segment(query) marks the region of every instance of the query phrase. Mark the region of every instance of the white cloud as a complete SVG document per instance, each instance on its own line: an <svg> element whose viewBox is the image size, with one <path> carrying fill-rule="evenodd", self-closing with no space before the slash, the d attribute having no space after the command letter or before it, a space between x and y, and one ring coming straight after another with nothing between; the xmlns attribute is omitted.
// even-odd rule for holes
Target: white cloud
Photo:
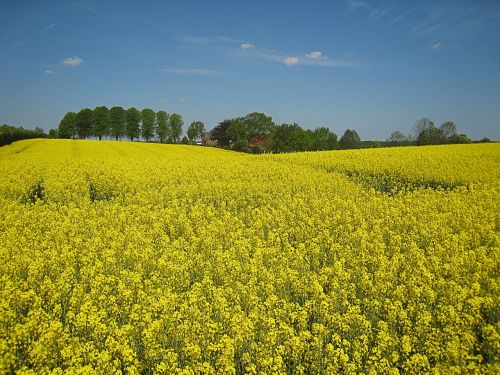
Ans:
<svg viewBox="0 0 500 375"><path fill-rule="evenodd" d="M442 47L442 43L438 42L439 43L435 43L430 47L434 50L438 49Z"/></svg>
<svg viewBox="0 0 500 375"><path fill-rule="evenodd" d="M240 45L240 48L244 50L254 48L255 46L253 44L245 42Z"/></svg>
<svg viewBox="0 0 500 375"><path fill-rule="evenodd" d="M85 61L79 57L75 56L73 57L69 57L65 59L62 60L62 63L66 65L75 66L77 66L83 63Z"/></svg>
<svg viewBox="0 0 500 375"><path fill-rule="evenodd" d="M223 77L228 75L228 73L210 69L196 68L164 68L159 70L165 73L179 75L191 75L195 76L216 77Z"/></svg>
<svg viewBox="0 0 500 375"><path fill-rule="evenodd" d="M55 74L55 71L51 70L45 70L44 73L48 75L52 75Z"/></svg>
<svg viewBox="0 0 500 375"><path fill-rule="evenodd" d="M301 57L288 55L283 54L277 51L257 48L240 51L240 55L248 58L252 58L284 64L287 66L295 66L299 65L312 66L335 67L355 67L360 65L353 60L335 59L331 59L319 51L313 51Z"/></svg>
<svg viewBox="0 0 500 375"><path fill-rule="evenodd" d="M323 56L322 52L318 51L313 51L307 54L306 53L306 58L311 59L315 59L317 60L324 59L327 57Z"/></svg>
<svg viewBox="0 0 500 375"><path fill-rule="evenodd" d="M57 25L53 24L51 24L46 26L41 29L40 29L39 33L43 33L48 31L55 27Z"/></svg>
<svg viewBox="0 0 500 375"><path fill-rule="evenodd" d="M283 63L288 66L296 65L299 64L299 58L297 57L292 56L288 56L283 59Z"/></svg>

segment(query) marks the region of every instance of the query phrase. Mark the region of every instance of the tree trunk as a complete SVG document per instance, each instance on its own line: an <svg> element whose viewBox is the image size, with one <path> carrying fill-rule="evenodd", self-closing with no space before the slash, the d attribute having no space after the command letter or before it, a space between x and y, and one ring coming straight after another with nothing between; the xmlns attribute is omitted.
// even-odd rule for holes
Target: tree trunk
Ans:
<svg viewBox="0 0 500 375"><path fill-rule="evenodd" d="M98 137L100 142L102 138L102 135L99 135Z"/></svg>

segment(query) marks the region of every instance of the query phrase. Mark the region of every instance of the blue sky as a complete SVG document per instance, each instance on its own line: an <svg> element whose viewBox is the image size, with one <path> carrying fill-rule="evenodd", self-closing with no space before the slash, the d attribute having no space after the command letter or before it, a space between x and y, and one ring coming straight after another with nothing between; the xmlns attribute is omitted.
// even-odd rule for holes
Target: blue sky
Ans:
<svg viewBox="0 0 500 375"><path fill-rule="evenodd" d="M307 129L326 125L340 136L346 128L355 128L363 139L386 139L394 129L408 133L419 118L428 116L438 125L447 120L455 121L459 129L474 138L487 137L500 140L500 1L313 1L237 1L94 1L80 0L70 1L0 0L0 122L28 127L55 128L65 112L101 105L159 109L182 114L186 125L195 120L202 120L208 130L224 119L259 111L271 115L278 124L296 122Z"/></svg>

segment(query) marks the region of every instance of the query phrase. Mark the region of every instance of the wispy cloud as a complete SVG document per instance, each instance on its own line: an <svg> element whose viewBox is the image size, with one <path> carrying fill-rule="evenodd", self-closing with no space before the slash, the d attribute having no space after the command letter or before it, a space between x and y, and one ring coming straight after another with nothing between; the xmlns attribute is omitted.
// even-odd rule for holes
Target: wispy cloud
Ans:
<svg viewBox="0 0 500 375"><path fill-rule="evenodd" d="M83 63L84 61L83 59L77 56L73 56L75 57L69 57L62 60L62 63L66 65L73 66L77 66Z"/></svg>
<svg viewBox="0 0 500 375"><path fill-rule="evenodd" d="M253 44L245 42L240 45L240 48L244 50L254 48L255 46Z"/></svg>
<svg viewBox="0 0 500 375"><path fill-rule="evenodd" d="M56 26L54 23L52 24L50 24L46 26L39 30L39 33L44 33L50 30Z"/></svg>
<svg viewBox="0 0 500 375"><path fill-rule="evenodd" d="M412 8L400 14L391 20L390 25L397 23L401 21L413 12L414 12L416 8Z"/></svg>
<svg viewBox="0 0 500 375"><path fill-rule="evenodd" d="M390 10L390 8L381 6L379 7L371 10L369 16L371 18L376 20L381 18L387 14Z"/></svg>
<svg viewBox="0 0 500 375"><path fill-rule="evenodd" d="M362 8L369 9L370 9L370 7L367 2L360 0L348 0L346 4L346 14L349 14L359 9L364 9Z"/></svg>
<svg viewBox="0 0 500 375"><path fill-rule="evenodd" d="M70 1L70 3L79 8L90 12L93 13L97 13L95 8L91 6L81 2L77 1Z"/></svg>
<svg viewBox="0 0 500 375"><path fill-rule="evenodd" d="M159 71L164 73L178 75L198 76L211 77L228 77L232 75L232 73L209 69L199 68L163 68Z"/></svg>
<svg viewBox="0 0 500 375"><path fill-rule="evenodd" d="M43 72L47 75L54 75L55 73L55 71L53 70L48 69Z"/></svg>
<svg viewBox="0 0 500 375"><path fill-rule="evenodd" d="M179 42L199 45L218 44L229 44L230 48L228 52L231 54L236 54L249 60L263 60L278 63L287 66L305 65L312 66L337 67L354 67L360 65L353 60L331 59L320 51L316 50L310 52L303 55L295 53L291 54L280 52L276 50L261 48L249 42L225 36L211 37L185 36L178 36L173 38ZM188 69L168 68L161 71L172 74L210 76L225 76L232 75L231 73L221 72L208 69ZM236 45L240 46L236 49Z"/></svg>
<svg viewBox="0 0 500 375"><path fill-rule="evenodd" d="M440 42L436 43L434 43L431 47L431 49L435 50L440 48L442 47L442 43Z"/></svg>
<svg viewBox="0 0 500 375"><path fill-rule="evenodd" d="M360 65L352 60L336 59L332 59L325 55L320 51L313 51L303 55L294 54L296 55L283 54L276 51L262 49L255 47L254 49L246 51L241 51L242 55L248 58L254 58L283 64L290 67L293 66L318 66L335 68L333 67L356 67Z"/></svg>
<svg viewBox="0 0 500 375"><path fill-rule="evenodd" d="M313 51L305 55L306 58L313 59L317 60L326 59L326 58L322 53L321 51Z"/></svg>

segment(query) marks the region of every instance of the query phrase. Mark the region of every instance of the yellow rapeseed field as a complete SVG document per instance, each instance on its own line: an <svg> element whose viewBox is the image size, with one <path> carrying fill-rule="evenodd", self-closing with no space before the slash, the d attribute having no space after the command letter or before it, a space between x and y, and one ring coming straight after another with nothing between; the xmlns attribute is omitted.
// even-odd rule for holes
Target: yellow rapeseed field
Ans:
<svg viewBox="0 0 500 375"><path fill-rule="evenodd" d="M500 263L499 242L500 144L487 144L339 151L274 155L250 155L203 147L102 141L26 140L0 149L0 372L11 374L335 374L500 373Z"/></svg>

